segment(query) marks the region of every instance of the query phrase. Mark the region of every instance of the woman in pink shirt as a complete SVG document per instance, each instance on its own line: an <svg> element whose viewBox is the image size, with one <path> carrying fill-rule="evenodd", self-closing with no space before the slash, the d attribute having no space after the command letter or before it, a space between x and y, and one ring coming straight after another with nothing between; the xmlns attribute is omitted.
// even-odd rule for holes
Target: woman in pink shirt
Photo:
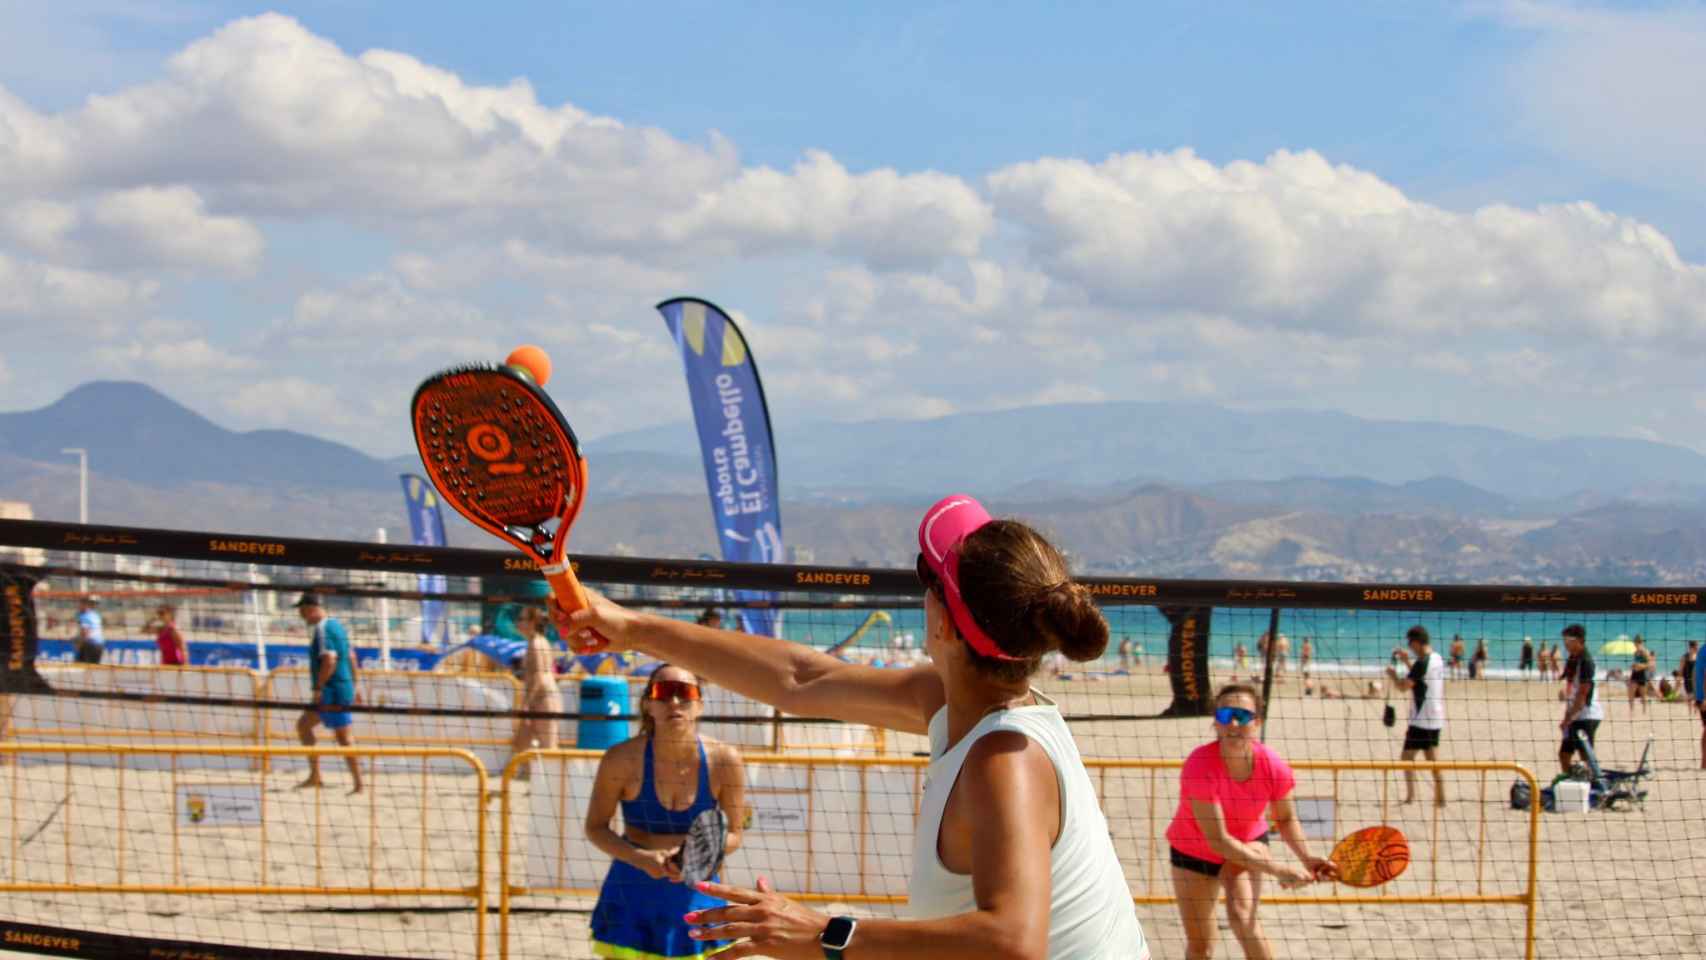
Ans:
<svg viewBox="0 0 1706 960"><path fill-rule="evenodd" d="M1276 752L1260 742L1261 697L1251 685L1235 684L1223 687L1216 696L1215 741L1193 750L1181 770L1181 800L1166 834L1171 847L1172 878L1187 942L1186 960L1206 960L1211 957L1216 938L1214 911L1220 892L1225 892L1229 925L1249 960L1268 960L1274 955L1257 918L1263 874L1273 875L1288 887L1334 876L1337 870L1328 862L1311 854L1290 798L1295 782L1291 768ZM1266 841L1270 820L1302 864L1283 865L1271 857Z"/></svg>

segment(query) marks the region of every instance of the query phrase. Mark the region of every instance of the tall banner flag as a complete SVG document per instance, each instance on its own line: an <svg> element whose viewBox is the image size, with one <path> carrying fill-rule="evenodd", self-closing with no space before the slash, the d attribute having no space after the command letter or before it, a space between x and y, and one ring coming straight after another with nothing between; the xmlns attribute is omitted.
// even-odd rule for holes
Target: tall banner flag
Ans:
<svg viewBox="0 0 1706 960"><path fill-rule="evenodd" d="M36 661L38 650L37 617L32 595L38 579L18 568L0 565L0 657L0 694L51 692L51 688L37 672ZM12 705L0 702L0 727L4 726Z"/></svg>
<svg viewBox="0 0 1706 960"><path fill-rule="evenodd" d="M1168 606L1159 609L1170 623L1168 655L1168 671L1174 700L1160 716L1165 717L1205 716L1213 712L1214 702L1209 676L1209 642L1213 607Z"/></svg>
<svg viewBox="0 0 1706 960"><path fill-rule="evenodd" d="M784 560L776 463L769 414L758 373L746 341L733 321L717 306L698 298L676 298L657 305L681 353L699 437L711 505L723 558L730 562L775 563ZM779 620L775 610L743 609L738 612L746 632L778 636ZM738 600L771 600L769 592L734 591Z"/></svg>
<svg viewBox="0 0 1706 960"><path fill-rule="evenodd" d="M400 476L410 523L413 543L418 546L446 546L446 537L438 497L431 484L418 475L404 474ZM446 604L443 600L422 600L420 644L431 647L440 647L448 642ZM448 588L446 576L421 574L419 578L419 592L426 594L444 594Z"/></svg>

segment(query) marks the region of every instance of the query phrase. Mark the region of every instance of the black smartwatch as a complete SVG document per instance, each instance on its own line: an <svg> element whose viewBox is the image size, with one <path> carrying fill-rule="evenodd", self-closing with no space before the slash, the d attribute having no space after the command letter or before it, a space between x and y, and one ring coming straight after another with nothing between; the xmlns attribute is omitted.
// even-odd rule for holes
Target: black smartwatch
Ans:
<svg viewBox="0 0 1706 960"><path fill-rule="evenodd" d="M842 960L844 950L851 945L858 922L853 917L838 916L832 918L819 938L819 944L827 960Z"/></svg>

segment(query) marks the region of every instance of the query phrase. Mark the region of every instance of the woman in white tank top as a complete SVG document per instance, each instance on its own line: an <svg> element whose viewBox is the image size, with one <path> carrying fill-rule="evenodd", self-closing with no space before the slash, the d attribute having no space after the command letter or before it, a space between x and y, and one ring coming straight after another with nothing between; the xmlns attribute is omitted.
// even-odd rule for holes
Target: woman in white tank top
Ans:
<svg viewBox="0 0 1706 960"><path fill-rule="evenodd" d="M557 619L580 651L640 649L782 711L929 735L931 760L915 838L909 919L831 917L776 895L761 877L756 891L711 884L705 890L732 905L688 916L705 938L740 941L718 957L938 960L1022 957L1055 960L1147 960L1149 953L1105 820L1070 732L1053 703L1028 686L1044 655L1057 650L1077 662L1099 657L1107 646L1107 625L1085 588L1073 581L1059 551L1023 523L993 520L974 498L952 495L932 506L919 526L918 573L925 586L927 664L902 671L849 664L789 641L722 631L627 610L593 594L591 608Z"/></svg>

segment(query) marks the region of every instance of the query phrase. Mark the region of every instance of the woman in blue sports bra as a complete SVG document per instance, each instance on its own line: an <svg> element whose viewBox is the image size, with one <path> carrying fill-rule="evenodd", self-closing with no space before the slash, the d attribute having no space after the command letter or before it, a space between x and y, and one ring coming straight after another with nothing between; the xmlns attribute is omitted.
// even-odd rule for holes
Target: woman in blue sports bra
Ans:
<svg viewBox="0 0 1706 960"><path fill-rule="evenodd" d="M683 914L724 903L683 884L678 866L672 860L695 816L718 805L731 823L725 847L730 854L739 846L744 815L745 778L740 756L734 747L697 735L702 699L698 678L683 668L662 664L652 674L641 702L641 735L610 748L599 765L584 825L588 840L613 858L590 922L595 956L637 960L707 956L720 943L690 938ZM619 835L611 826L619 803L624 831Z"/></svg>

